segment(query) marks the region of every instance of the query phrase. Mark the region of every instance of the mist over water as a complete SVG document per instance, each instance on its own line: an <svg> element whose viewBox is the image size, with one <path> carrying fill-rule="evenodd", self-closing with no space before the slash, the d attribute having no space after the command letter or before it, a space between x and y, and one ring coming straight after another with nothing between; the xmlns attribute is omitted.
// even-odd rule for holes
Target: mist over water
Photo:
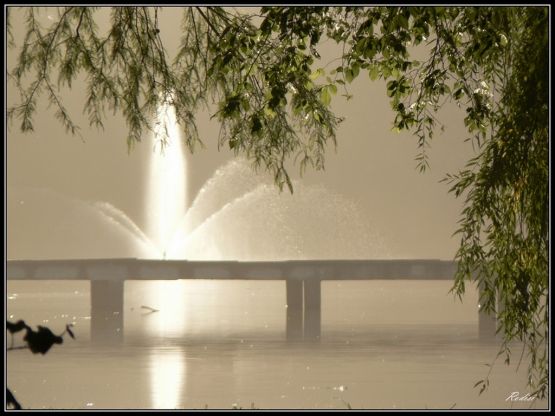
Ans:
<svg viewBox="0 0 555 416"><path fill-rule="evenodd" d="M9 353L8 382L17 398L28 408L135 409L231 408L235 404L241 407L271 408L344 409L348 407L368 409L505 408L545 408L547 402L511 403L505 400L512 391L527 392L525 366L516 373L516 362L507 367L498 362L492 373L491 388L481 396L471 387L485 375L497 352L497 344L479 342L477 338L477 315L470 302L477 301L477 293L469 289L469 303L456 303L448 296L449 282L374 281L370 282L327 282L323 285L322 340L318 343L285 342L284 282L199 281L127 282L125 294L125 340L122 346L91 347L89 340L90 312L88 282L8 282L8 311L12 320L23 318L36 324L47 325L59 334L67 322L75 322L76 341L68 339L45 356L35 356L26 351L14 351ZM158 308L160 312L150 313L140 307L144 304Z"/></svg>

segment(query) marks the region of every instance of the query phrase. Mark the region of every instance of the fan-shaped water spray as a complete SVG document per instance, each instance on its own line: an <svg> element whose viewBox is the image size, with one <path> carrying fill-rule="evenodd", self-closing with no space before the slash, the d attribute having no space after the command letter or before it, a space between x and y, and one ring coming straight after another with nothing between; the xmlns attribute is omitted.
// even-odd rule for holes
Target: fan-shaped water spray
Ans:
<svg viewBox="0 0 555 416"><path fill-rule="evenodd" d="M186 215L183 220L182 225L184 233L190 233L209 217L217 212L227 204L255 189L258 186L262 184L272 184L272 178L267 174L255 173L250 165L243 158L236 158L231 160L216 170L199 191L188 210Z"/></svg>
<svg viewBox="0 0 555 416"><path fill-rule="evenodd" d="M202 260L218 259L251 261L264 260L309 259L358 259L376 257L385 258L389 256L379 233L373 230L355 204L341 196L333 193L321 186L306 186L296 181L294 185L297 192L292 195L288 193L279 193L273 184L261 183L252 190L230 201L211 215L189 233L181 243L182 253L172 251L171 256L177 258L184 255L189 259Z"/></svg>
<svg viewBox="0 0 555 416"><path fill-rule="evenodd" d="M158 257L162 255L158 248L153 243L135 223L122 211L118 209L108 202L96 202L91 205L95 208L107 218L116 224L126 229L141 246L143 248L144 252L149 254L156 253Z"/></svg>
<svg viewBox="0 0 555 416"><path fill-rule="evenodd" d="M39 259L60 258L82 258L139 257L150 257L156 249L150 241L127 215L107 202L94 202L84 201L43 188L8 188L8 221L10 225L7 230L10 243L8 247L8 257L13 258L10 252L17 253L15 257Z"/></svg>

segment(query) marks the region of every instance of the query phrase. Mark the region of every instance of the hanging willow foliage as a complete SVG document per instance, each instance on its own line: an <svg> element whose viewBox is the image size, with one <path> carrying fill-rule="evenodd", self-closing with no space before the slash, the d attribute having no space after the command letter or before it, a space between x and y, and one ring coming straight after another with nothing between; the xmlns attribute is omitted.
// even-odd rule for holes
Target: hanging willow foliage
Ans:
<svg viewBox="0 0 555 416"><path fill-rule="evenodd" d="M463 171L446 176L453 193L466 201L460 220L461 245L456 257L459 263L453 292L461 297L469 280L485 288L481 302L487 311L498 313L503 340L500 352L510 362L510 342L521 341L530 357L529 383L539 397L546 397L548 385L547 345L549 320L548 277L549 220L548 133L549 95L549 11L547 7L266 7L248 15L220 7L182 7L181 43L176 58L170 63L162 41L158 7L112 7L109 29L101 34L95 22L96 7L62 7L48 28L41 25L35 8L25 8L25 36L15 40L8 20L8 40L20 53L9 77L21 95L20 103L9 109L8 118L20 120L21 131L32 131L38 96L45 93L60 120L71 133L79 133L63 103L58 87L72 85L79 73L86 74L86 109L91 125L102 126L105 107L124 115L129 128L128 142L131 147L151 125L150 116L163 101L173 105L190 149L200 140L194 119L200 108L216 108L213 116L221 122L220 146L226 145L272 172L278 185L293 190L285 162L293 160L303 168L323 169L326 145L336 145L336 130L341 120L329 108L339 89L350 99L349 83L366 72L370 81L384 79L394 115L393 129L413 131L417 144L416 168L424 172L430 164L426 152L437 128L444 128L436 114L448 100L467 110L464 121L476 153ZM318 66L323 43L333 42L339 45L338 65L330 70ZM426 53L421 61L411 57L416 46ZM490 382L482 379L482 388Z"/></svg>

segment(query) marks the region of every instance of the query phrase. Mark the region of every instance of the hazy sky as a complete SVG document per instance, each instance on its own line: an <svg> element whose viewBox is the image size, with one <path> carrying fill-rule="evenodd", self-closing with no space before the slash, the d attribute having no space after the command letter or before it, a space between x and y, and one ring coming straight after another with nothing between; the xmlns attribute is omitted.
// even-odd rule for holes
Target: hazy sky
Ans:
<svg viewBox="0 0 555 416"><path fill-rule="evenodd" d="M365 72L361 72L358 79L348 87L355 97L348 102L336 97L332 104L337 114L347 118L338 131L338 148L328 147L325 172L308 171L302 179L308 184L320 184L358 203L369 220L379 226L395 257L436 258L452 258L459 240L451 237L456 228L462 203L448 193L448 184L438 182L449 172L457 172L472 155L471 144L463 142L466 136L460 112L448 107L440 115L446 126L445 133L438 132L429 151L431 168L425 175L417 172L414 158L417 154L416 139L408 133L399 134L391 132L393 118L383 82L371 82ZM106 201L127 213L140 227L144 228L144 199L147 159L152 148L145 142L139 144L128 154L126 142L127 128L122 117L107 119L104 131L87 127L87 117L82 114L84 90L77 82L72 91L66 94L67 106L82 129L83 140L67 134L43 99L35 117L35 133L21 134L16 121L7 133L8 258L19 258L30 253L25 247L33 244L33 235L47 225L52 226L52 217L62 219L71 213L47 213L48 204L42 204L39 190L46 190L82 201ZM200 131L206 147L188 155L189 194L191 199L218 167L234 156L229 151L217 149L218 126L204 115L199 118ZM180 38L174 29L179 27L180 13L165 8L161 14L162 32L171 52ZM16 43L21 40L22 32L15 13L13 24ZM7 105L15 102L16 92L12 85L8 85ZM16 52L8 49L8 69L14 64ZM34 191L31 207L24 198ZM63 253L63 241L51 241L60 246ZM325 66L325 61L316 66Z"/></svg>

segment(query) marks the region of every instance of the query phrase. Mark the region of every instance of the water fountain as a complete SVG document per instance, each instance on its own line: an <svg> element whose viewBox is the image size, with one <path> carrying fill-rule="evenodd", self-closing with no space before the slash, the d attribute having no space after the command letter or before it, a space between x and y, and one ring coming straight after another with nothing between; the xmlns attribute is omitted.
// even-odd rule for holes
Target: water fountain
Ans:
<svg viewBox="0 0 555 416"><path fill-rule="evenodd" d="M376 228L353 202L320 186L306 185L299 181L294 182L295 193L279 192L270 175L253 171L247 160L240 158L233 159L218 169L199 191L190 205L187 201L187 188L186 161L180 133L173 108L163 104L158 112L156 129L149 144L151 146L145 203L147 226L142 229L125 213L107 202L83 202L44 189L27 191L13 190L9 198L10 210L21 223L11 227L15 236L19 226L33 226L37 219L52 225L36 236L36 247L30 240L22 258L57 258L124 257L202 260L263 260L389 258L382 238ZM93 242L101 242L105 249L93 248ZM60 239L54 245L46 242Z"/></svg>
<svg viewBox="0 0 555 416"><path fill-rule="evenodd" d="M173 108L163 104L157 116L159 130L153 135L155 152L151 155L146 206L148 211L148 234L154 245L158 247L158 257L175 259L204 260L245 260L329 259L388 258L382 239L353 202L329 191L324 186L307 186L298 181L294 183L296 191L293 195L286 192L279 193L270 176L266 174L253 172L247 161L241 158L232 160L216 171L200 190L190 207L186 203L187 185L185 171L186 165L178 126ZM162 137L166 145L161 151L155 150Z"/></svg>

